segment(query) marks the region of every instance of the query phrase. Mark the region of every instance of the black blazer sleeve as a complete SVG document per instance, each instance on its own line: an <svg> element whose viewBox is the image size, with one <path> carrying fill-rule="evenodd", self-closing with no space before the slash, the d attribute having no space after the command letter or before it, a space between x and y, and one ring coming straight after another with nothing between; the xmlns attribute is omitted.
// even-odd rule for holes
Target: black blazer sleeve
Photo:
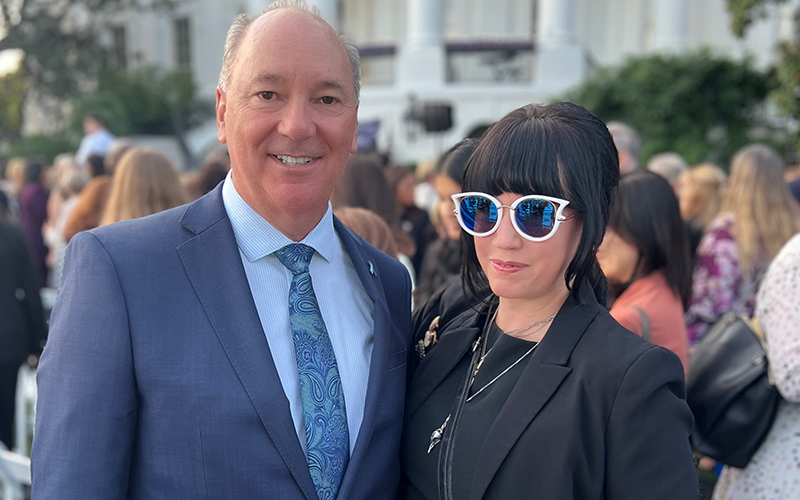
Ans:
<svg viewBox="0 0 800 500"><path fill-rule="evenodd" d="M674 436L688 436L693 425L693 418L683 398L685 393L683 369L677 356L666 350L654 346L643 353L629 368L620 385L613 404L606 434L606 456L607 460L605 498L617 500L657 500L696 499L698 495L698 482L692 459L686 459L692 455L689 440L675 440Z"/></svg>
<svg viewBox="0 0 800 500"><path fill-rule="evenodd" d="M0 342L4 347L4 353L0 357L6 360L23 360L29 354L40 354L46 334L44 319L39 289L39 280L31 250L23 232L18 228L0 223L0 256L3 260L0 272L0 286L3 296L0 300L0 315L6 322L0 329Z"/></svg>

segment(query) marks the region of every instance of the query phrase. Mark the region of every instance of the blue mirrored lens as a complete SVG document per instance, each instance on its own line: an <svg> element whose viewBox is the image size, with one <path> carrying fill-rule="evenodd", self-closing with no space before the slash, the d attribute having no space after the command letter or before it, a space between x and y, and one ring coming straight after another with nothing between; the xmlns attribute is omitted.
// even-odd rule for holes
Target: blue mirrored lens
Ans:
<svg viewBox="0 0 800 500"><path fill-rule="evenodd" d="M489 199L483 196L468 196L461 200L460 207L461 217L464 225L470 230L480 234L488 232L493 229L497 222L498 218L498 207Z"/></svg>
<svg viewBox="0 0 800 500"><path fill-rule="evenodd" d="M539 238L546 236L553 230L556 220L556 208L550 201L534 198L523 201L516 207L515 214L517 224L523 232L531 236Z"/></svg>

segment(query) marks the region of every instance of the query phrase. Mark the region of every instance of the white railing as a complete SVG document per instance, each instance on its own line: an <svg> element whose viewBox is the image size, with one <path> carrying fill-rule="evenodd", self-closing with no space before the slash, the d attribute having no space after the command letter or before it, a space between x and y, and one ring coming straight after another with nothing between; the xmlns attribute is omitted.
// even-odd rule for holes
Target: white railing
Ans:
<svg viewBox="0 0 800 500"><path fill-rule="evenodd" d="M23 364L19 371L16 395L16 412L15 416L16 428L16 434L14 451L19 454L28 456L32 442L36 412L37 390L35 371L30 369L27 364Z"/></svg>
<svg viewBox="0 0 800 500"><path fill-rule="evenodd" d="M0 484L2 484L2 500L24 500L27 496L27 488L31 483L30 460L27 456L21 455L7 450L1 441L0 444Z"/></svg>

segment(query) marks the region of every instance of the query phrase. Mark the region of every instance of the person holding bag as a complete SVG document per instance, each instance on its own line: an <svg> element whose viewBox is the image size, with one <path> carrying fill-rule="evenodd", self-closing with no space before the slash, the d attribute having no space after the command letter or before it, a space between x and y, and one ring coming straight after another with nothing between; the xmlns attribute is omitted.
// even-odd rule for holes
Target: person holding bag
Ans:
<svg viewBox="0 0 800 500"><path fill-rule="evenodd" d="M782 249L771 264L761 285L757 298L756 313L767 344L767 356L776 388L784 400L779 403L777 414L768 435L746 467L740 469L730 466L725 467L715 489L713 500L776 500L800 498L800 331L798 327L800 321L800 235L795 235Z"/></svg>
<svg viewBox="0 0 800 500"><path fill-rule="evenodd" d="M469 294L480 299L480 304L446 321L448 310L428 324L415 321L417 346L408 370L414 372L408 389L401 455L403 474L399 498L407 500L511 500L523 498L601 500L696 500L699 490L689 439L693 419L684 399L684 373L678 356L666 349L652 344L622 327L607 311L608 285L595 256L609 220L609 206L619 178L617 152L605 124L585 109L567 102L528 106L512 111L487 131L466 166L462 192L452 196L465 250L462 276Z"/></svg>

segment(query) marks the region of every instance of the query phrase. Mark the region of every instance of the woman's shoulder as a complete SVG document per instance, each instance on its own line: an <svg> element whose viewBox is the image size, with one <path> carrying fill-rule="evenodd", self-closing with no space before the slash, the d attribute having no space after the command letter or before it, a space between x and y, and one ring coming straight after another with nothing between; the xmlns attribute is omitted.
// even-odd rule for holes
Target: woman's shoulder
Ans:
<svg viewBox="0 0 800 500"><path fill-rule="evenodd" d="M431 297L425 304L420 306L413 314L412 323L415 340L425 334L435 320L439 329L449 328L457 317L462 323L468 319L471 313L477 317L476 301L465 291L460 276L453 276L444 283Z"/></svg>
<svg viewBox="0 0 800 500"><path fill-rule="evenodd" d="M570 363L576 369L623 377L630 367L649 351L653 349L669 351L653 344L621 325L608 311L602 310L589 326L574 350Z"/></svg>

